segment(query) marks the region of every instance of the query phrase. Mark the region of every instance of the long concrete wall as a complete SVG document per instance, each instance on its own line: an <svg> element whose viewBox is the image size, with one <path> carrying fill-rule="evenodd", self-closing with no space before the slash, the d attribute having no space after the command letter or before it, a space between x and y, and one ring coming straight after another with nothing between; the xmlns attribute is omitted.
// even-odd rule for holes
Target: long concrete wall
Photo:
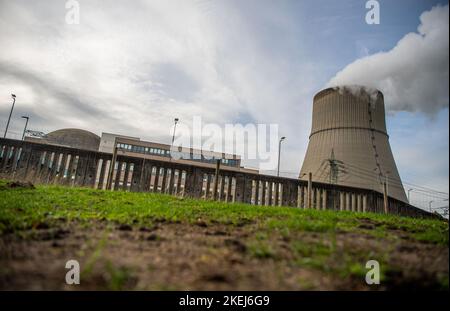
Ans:
<svg viewBox="0 0 450 311"><path fill-rule="evenodd" d="M217 187L215 187L215 170L184 164L151 160L134 157L117 155L116 168L112 170L112 178L108 184L112 154L8 139L0 139L0 178L22 181L29 181L35 184L49 184L107 189L118 191L156 192L195 198L214 199L226 202L240 202L256 205L285 206L326 210L384 213L383 194L371 190L312 182L311 200L308 200L308 183L302 180L241 172L221 167ZM414 217L435 217L434 215L393 198L389 198L388 213ZM217 193L213 194L215 188Z"/></svg>

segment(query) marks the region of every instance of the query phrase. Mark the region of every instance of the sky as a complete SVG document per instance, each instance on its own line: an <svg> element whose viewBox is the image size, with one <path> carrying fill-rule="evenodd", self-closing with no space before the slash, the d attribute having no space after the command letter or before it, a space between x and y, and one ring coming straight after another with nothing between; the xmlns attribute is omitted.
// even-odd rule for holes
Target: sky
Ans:
<svg viewBox="0 0 450 311"><path fill-rule="evenodd" d="M165 1L80 0L80 24L66 24L66 0L14 1L0 0L0 128L4 130L11 105L11 93L18 95L8 137L20 138L24 124L21 115L30 115L30 129L48 132L62 128L82 128L96 133L111 132L167 143L171 140L173 119L177 117L187 124L195 116L201 116L203 121L223 125L227 123L279 123L279 135L287 137L283 145L281 168L282 176L297 177L306 151L311 125L312 99L315 93L330 85L361 83L379 88L384 93L390 142L401 177L406 182L448 192L449 126L449 60L449 17L448 1L418 0L380 0L380 25L368 25L366 19L366 0L291 0L215 0Z"/></svg>

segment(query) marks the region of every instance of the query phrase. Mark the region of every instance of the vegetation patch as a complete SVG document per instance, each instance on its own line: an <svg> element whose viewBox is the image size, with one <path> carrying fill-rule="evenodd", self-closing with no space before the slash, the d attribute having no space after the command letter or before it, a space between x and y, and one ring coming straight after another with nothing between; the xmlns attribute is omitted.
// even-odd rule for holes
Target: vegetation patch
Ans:
<svg viewBox="0 0 450 311"><path fill-rule="evenodd" d="M264 290L333 289L374 289L409 288L448 289L448 222L439 220L419 219L382 214L324 211L286 207L255 206L244 204L216 202L176 197L162 194L99 190L53 186L14 185L10 182L0 180L0 289L67 289L67 285L62 284L65 262L70 258L78 259L82 268L80 289L220 289ZM369 259L380 262L381 286L371 287L365 283L366 263Z"/></svg>

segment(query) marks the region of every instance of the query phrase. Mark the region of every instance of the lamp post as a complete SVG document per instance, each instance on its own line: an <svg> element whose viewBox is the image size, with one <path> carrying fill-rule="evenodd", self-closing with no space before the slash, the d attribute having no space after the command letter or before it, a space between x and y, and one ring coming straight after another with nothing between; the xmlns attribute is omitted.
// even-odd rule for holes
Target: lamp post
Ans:
<svg viewBox="0 0 450 311"><path fill-rule="evenodd" d="M435 201L432 200L430 201L429 202L429 209L431 213L432 211L432 203Z"/></svg>
<svg viewBox="0 0 450 311"><path fill-rule="evenodd" d="M179 120L180 119L176 118L174 120L174 127L172 139L172 146L173 148L174 138L175 140L176 127Z"/></svg>
<svg viewBox="0 0 450 311"><path fill-rule="evenodd" d="M280 138L279 143L278 161L277 172L277 177L279 177L280 167L280 161L281 149L281 145L282 141L283 141L287 138L283 136L283 137Z"/></svg>
<svg viewBox="0 0 450 311"><path fill-rule="evenodd" d="M412 188L408 189L407 193L408 203L410 203L410 192L414 190L415 189Z"/></svg>
<svg viewBox="0 0 450 311"><path fill-rule="evenodd" d="M26 120L26 121L23 132L22 139L23 140L24 140L25 134L26 132L29 119L29 117L27 116L22 116L21 118L27 119Z"/></svg>
<svg viewBox="0 0 450 311"><path fill-rule="evenodd" d="M10 122L11 117L13 112L14 107L16 98L16 95L15 94L11 94L12 99L13 97L13 102L9 116L6 127L4 135L4 138L6 138L7 133Z"/></svg>

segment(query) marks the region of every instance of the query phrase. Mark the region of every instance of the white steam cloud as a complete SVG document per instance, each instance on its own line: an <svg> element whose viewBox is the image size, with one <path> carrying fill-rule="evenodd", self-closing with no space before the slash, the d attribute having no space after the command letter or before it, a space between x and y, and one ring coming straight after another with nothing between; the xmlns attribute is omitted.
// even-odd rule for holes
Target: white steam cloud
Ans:
<svg viewBox="0 0 450 311"><path fill-rule="evenodd" d="M404 36L392 50L371 55L357 60L347 66L328 82L328 86L352 84L363 85L379 89L384 93L387 109L392 112L398 111L423 112L429 114L433 114L449 105L449 5L433 7L430 11L423 12L420 18L421 23L418 28L418 33L410 33Z"/></svg>

